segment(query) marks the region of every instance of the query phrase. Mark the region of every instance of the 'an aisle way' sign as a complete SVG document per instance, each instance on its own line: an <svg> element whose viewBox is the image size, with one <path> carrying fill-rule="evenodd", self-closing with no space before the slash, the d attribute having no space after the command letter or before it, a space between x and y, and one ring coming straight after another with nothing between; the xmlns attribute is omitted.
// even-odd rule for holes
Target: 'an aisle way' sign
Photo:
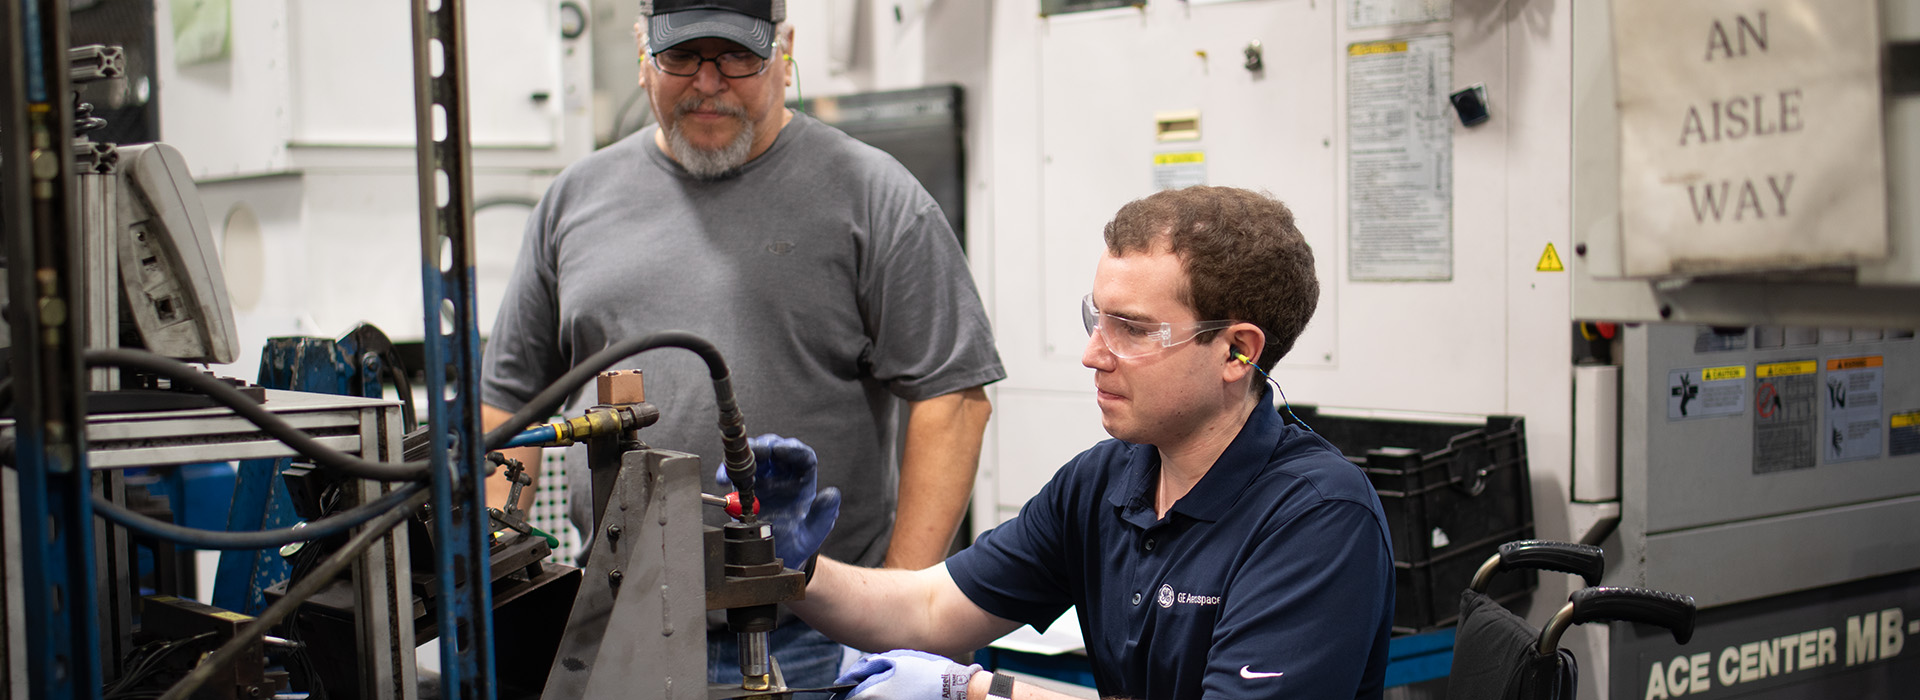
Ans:
<svg viewBox="0 0 1920 700"><path fill-rule="evenodd" d="M1887 254L1886 200L1879 72L1880 41L1874 0L1722 0L1716 1L1614 0L1614 36L1620 105L1622 242L1627 276L1662 277L1809 268L1883 259Z"/></svg>

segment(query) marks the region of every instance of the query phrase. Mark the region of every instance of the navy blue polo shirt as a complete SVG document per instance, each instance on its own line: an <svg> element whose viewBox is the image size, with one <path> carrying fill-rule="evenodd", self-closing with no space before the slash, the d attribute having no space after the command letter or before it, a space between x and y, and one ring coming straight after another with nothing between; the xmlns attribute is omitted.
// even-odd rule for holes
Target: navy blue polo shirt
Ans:
<svg viewBox="0 0 1920 700"><path fill-rule="evenodd" d="M1284 423L1268 403L1261 400L1242 430L1205 476L1161 520L1155 517L1154 498L1160 463L1156 448L1109 439L1076 456L1012 519L948 560L947 568L963 593L988 613L1044 629L1072 605L1077 609L1100 696L1154 700L1198 698L1381 698L1393 609L1394 572L1385 517L1376 494L1362 472L1317 434Z"/></svg>

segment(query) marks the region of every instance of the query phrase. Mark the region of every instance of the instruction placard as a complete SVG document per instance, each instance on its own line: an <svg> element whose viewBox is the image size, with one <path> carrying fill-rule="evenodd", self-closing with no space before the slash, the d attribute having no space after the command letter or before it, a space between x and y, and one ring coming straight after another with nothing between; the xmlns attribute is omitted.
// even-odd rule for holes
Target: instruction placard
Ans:
<svg viewBox="0 0 1920 700"><path fill-rule="evenodd" d="M1745 365L1670 370L1668 386L1668 420L1678 420L1743 415L1746 406L1747 370Z"/></svg>
<svg viewBox="0 0 1920 700"><path fill-rule="evenodd" d="M1451 83L1451 34L1350 44L1347 56L1349 160L1349 277L1358 281L1451 280L1451 134L1454 121L1447 92Z"/></svg>
<svg viewBox="0 0 1920 700"><path fill-rule="evenodd" d="M1807 268L1885 258L1888 248L1881 94L1879 4L1860 0L1743 0L1739 2L1674 2L1670 0L1612 0L1614 47L1617 62L1620 139L1620 228L1624 273L1634 278Z"/></svg>
<svg viewBox="0 0 1920 700"><path fill-rule="evenodd" d="M1831 359L1826 361L1826 458L1829 463L1879 458L1881 454L1881 423L1883 364L1882 355Z"/></svg>
<svg viewBox="0 0 1920 700"><path fill-rule="evenodd" d="M1812 360L1756 364L1754 396L1755 413L1754 428L1753 473L1760 474L1815 467L1816 391L1815 381L1818 363Z"/></svg>

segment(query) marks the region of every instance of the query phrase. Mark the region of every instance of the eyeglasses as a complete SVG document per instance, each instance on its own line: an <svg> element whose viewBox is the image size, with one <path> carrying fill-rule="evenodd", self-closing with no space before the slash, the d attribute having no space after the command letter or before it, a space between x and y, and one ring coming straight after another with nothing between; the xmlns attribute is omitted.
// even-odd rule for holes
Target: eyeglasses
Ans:
<svg viewBox="0 0 1920 700"><path fill-rule="evenodd" d="M1227 328L1237 322L1232 320L1197 321L1177 324L1144 322L1124 318L1099 311L1089 295L1083 298L1081 311L1085 329L1091 335L1097 331L1110 352L1124 360L1157 354L1192 340L1200 333Z"/></svg>
<svg viewBox="0 0 1920 700"><path fill-rule="evenodd" d="M680 49L665 49L654 54L652 58L657 68L667 74L682 77L695 77L703 63L714 62L721 76L728 78L745 78L760 74L766 70L768 64L767 60L749 51L737 51L725 52L711 58L704 57L697 52Z"/></svg>

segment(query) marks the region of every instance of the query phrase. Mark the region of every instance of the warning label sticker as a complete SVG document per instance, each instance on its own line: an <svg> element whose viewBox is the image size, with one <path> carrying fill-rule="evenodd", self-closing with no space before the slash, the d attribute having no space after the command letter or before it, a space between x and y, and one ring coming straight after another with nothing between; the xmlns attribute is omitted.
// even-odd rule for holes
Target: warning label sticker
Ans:
<svg viewBox="0 0 1920 700"><path fill-rule="evenodd" d="M1163 153L1154 154L1151 178L1153 186L1156 190L1178 189L1207 183L1204 151L1191 152Z"/></svg>
<svg viewBox="0 0 1920 700"><path fill-rule="evenodd" d="M1920 410L1911 410L1904 412L1891 414L1889 421L1889 438L1888 443L1889 455L1895 457L1920 453Z"/></svg>
<svg viewBox="0 0 1920 700"><path fill-rule="evenodd" d="M1883 360L1881 356L1828 359L1826 363L1826 456L1829 463L1879 458L1881 454L1881 423Z"/></svg>
<svg viewBox="0 0 1920 700"><path fill-rule="evenodd" d="M1742 415L1746 405L1746 367L1742 365L1733 366L1670 370L1668 386L1668 417L1669 421Z"/></svg>
<svg viewBox="0 0 1920 700"><path fill-rule="evenodd" d="M1816 394L1815 375L1819 363L1811 360L1756 364L1754 396L1755 415L1754 430L1753 473L1760 474L1815 467Z"/></svg>
<svg viewBox="0 0 1920 700"><path fill-rule="evenodd" d="M1536 266L1536 271L1545 272L1560 272L1565 271L1564 265L1553 244L1548 242Z"/></svg>

